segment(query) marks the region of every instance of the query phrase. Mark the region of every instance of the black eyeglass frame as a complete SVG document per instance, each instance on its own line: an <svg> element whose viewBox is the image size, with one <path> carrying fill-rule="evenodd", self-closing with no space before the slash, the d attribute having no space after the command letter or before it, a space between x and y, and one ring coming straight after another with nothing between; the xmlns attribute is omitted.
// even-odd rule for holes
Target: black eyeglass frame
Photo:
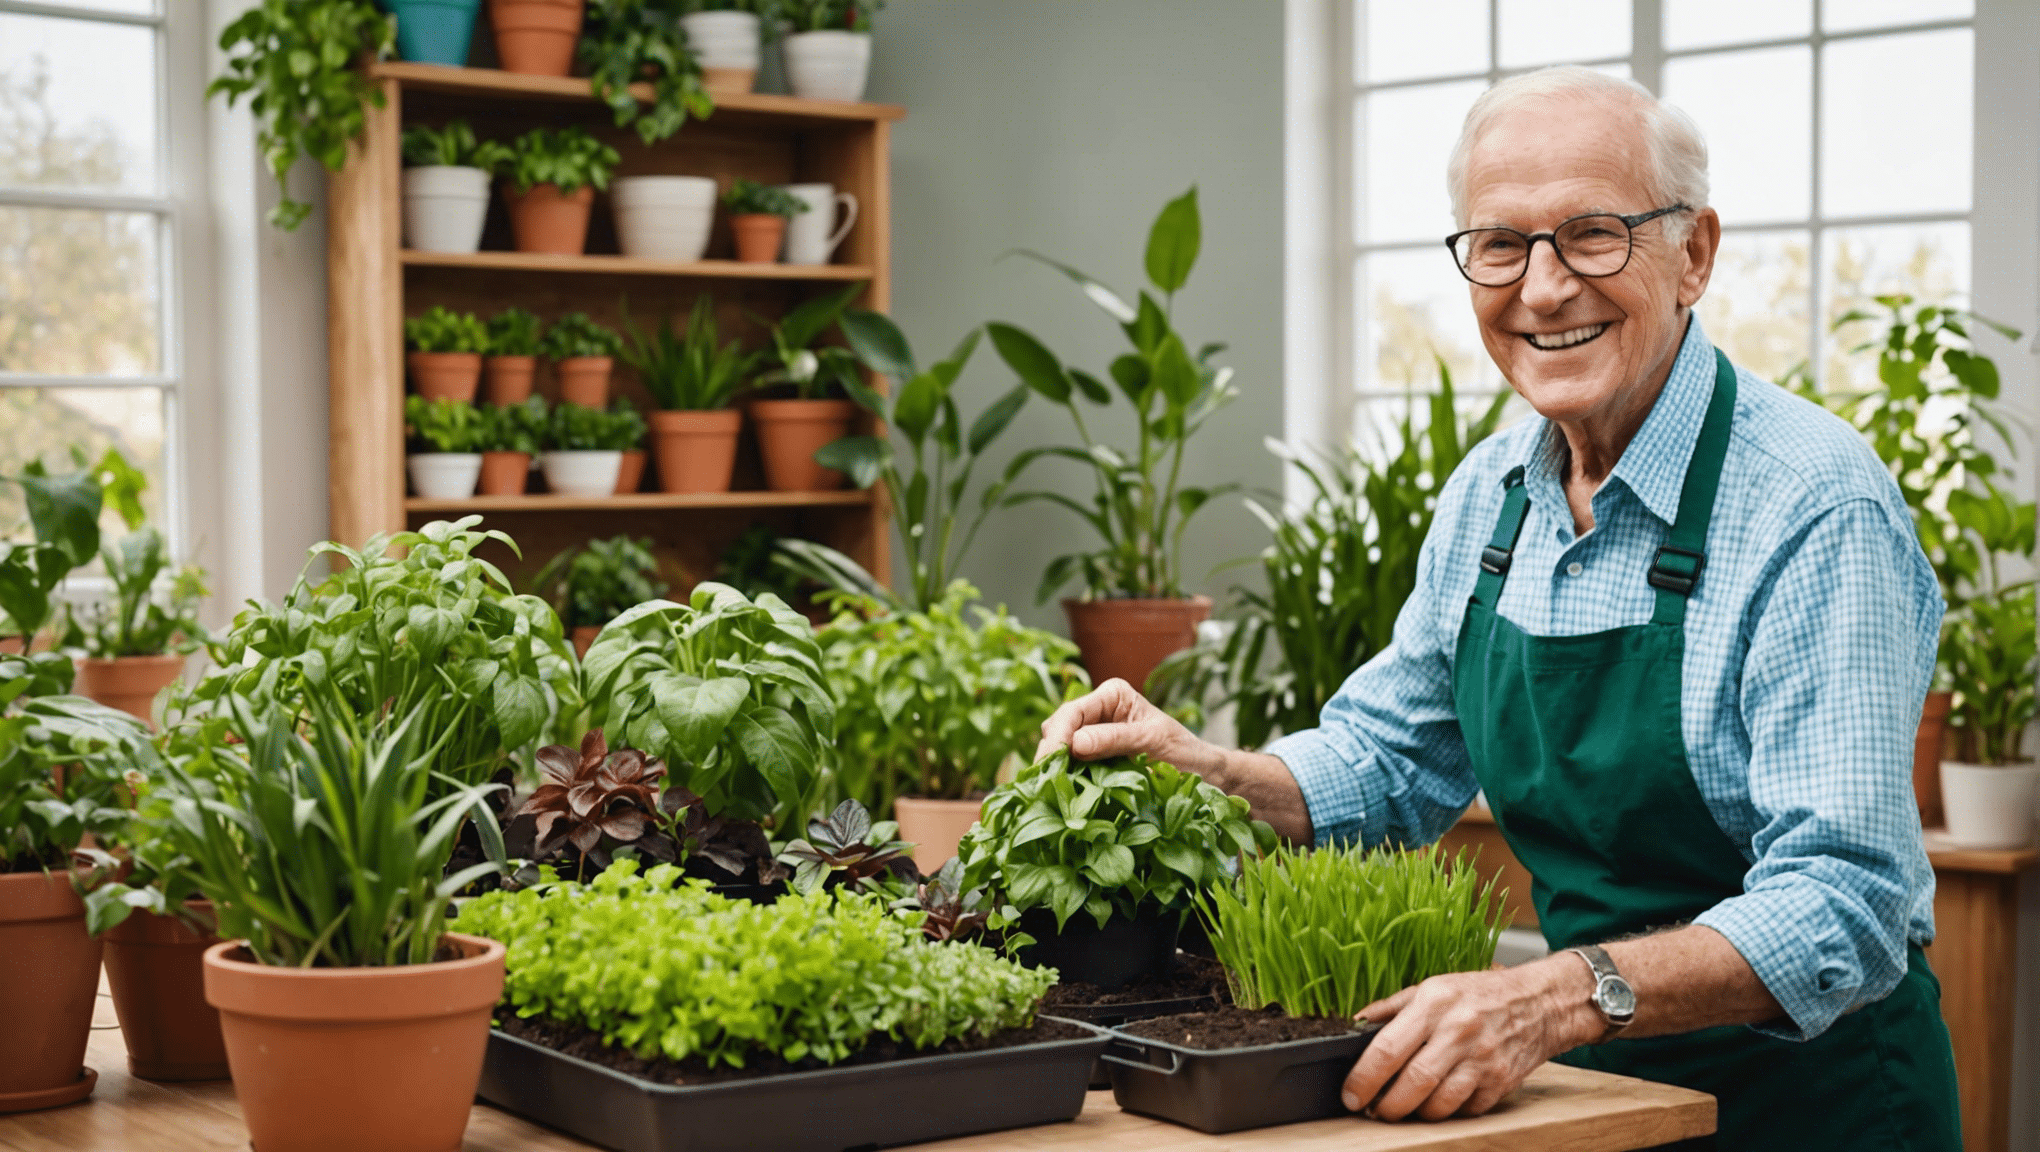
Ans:
<svg viewBox="0 0 2040 1152"><path fill-rule="evenodd" d="M1521 280L1527 273L1535 243L1541 240L1550 243L1556 257L1569 272L1587 278L1602 278L1619 274L1633 257L1635 229L1642 224L1674 212L1691 210L1691 206L1681 203L1646 212L1628 215L1606 212L1585 213L1563 220L1554 230L1528 234L1510 228L1495 226L1463 230L1445 238L1444 243L1452 255L1455 267L1468 282L1483 287L1507 287ZM1629 231L1629 244L1622 264L1608 273L1587 273L1574 268L1556 243L1556 233L1572 222L1597 217L1610 217L1621 221ZM1459 258L1456 247L1457 241L1466 235L1483 231L1508 231L1525 239L1525 252L1520 271L1509 280L1498 284L1486 284L1474 279Z"/></svg>

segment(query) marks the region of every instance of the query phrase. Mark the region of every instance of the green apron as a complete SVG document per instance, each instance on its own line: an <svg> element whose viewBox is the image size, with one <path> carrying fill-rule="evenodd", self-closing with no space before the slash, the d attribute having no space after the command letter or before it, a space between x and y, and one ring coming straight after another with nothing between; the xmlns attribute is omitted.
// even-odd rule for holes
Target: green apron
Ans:
<svg viewBox="0 0 2040 1152"><path fill-rule="evenodd" d="M1457 642L1454 688L1457 713L1478 779L1507 842L1533 876L1531 898L1554 951L1683 923L1741 892L1748 861L1718 826L1693 780L1681 731L1681 693L1686 599L1697 586L1735 402L1737 379L1719 351L1714 390L1682 490L1677 519L1645 578L1657 594L1651 622L1581 636L1529 636L1495 611L1529 505L1520 466L1505 478L1506 498ZM1561 1057L1562 1062L1694 1088L1719 1098L1718 1134L1675 1147L1756 1152L1960 1150L1960 1124L1951 1047L1939 1010L1939 985L1916 946L1906 976L1888 997L1844 1016L1820 1036L1804 1043L1777 1039L1739 1026L1583 1047Z"/></svg>

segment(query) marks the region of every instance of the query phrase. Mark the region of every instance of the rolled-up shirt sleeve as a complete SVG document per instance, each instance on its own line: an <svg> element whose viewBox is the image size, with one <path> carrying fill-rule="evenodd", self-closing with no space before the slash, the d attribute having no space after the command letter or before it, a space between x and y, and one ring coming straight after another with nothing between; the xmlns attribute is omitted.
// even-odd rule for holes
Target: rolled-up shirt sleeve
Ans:
<svg viewBox="0 0 2040 1152"><path fill-rule="evenodd" d="M1796 547L1779 550L1767 594L1753 598L1743 625L1747 648L1740 685L1726 688L1723 706L1739 708L1750 739L1748 793L1759 818L1743 893L1706 911L1695 921L1722 933L1749 963L1789 1017L1758 1028L1790 1040L1816 1037L1844 1013L1890 994L1906 971L1909 917L1921 885L1931 886L1914 809L1910 771L1915 722L1933 665L1941 600L1906 525L1873 500L1859 499L1840 504L1809 523Z"/></svg>

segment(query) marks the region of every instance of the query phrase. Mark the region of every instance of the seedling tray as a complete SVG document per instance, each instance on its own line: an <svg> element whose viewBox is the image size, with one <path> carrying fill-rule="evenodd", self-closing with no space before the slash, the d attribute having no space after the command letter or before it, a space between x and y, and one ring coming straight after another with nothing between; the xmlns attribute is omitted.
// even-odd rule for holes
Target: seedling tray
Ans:
<svg viewBox="0 0 2040 1152"><path fill-rule="evenodd" d="M1121 1003L1086 1005L1065 1004L1057 1006L1056 1011L1061 1017L1106 1028L1133 1021L1208 1010L1216 1006L1216 998L1209 996ZM1109 1067L1102 1061L1102 1057L1092 1063L1087 1086L1092 1089L1102 1089L1111 1087Z"/></svg>
<svg viewBox="0 0 2040 1152"><path fill-rule="evenodd" d="M1094 1035L1067 1040L699 1085L653 1083L492 1029L478 1093L483 1100L586 1140L623 1152L839 1152L843 1149L904 1144L1074 1119L1083 1108L1088 1068L1109 1039L1104 1031L1070 1020Z"/></svg>
<svg viewBox="0 0 2040 1152"><path fill-rule="evenodd" d="M1209 1133L1221 1133L1307 1121L1346 1114L1340 1095L1344 1080L1378 1028L1370 1028L1349 1034L1241 1048L1199 1050L1115 1030L1100 1059L1108 1066L1115 1100L1123 1110L1163 1119Z"/></svg>

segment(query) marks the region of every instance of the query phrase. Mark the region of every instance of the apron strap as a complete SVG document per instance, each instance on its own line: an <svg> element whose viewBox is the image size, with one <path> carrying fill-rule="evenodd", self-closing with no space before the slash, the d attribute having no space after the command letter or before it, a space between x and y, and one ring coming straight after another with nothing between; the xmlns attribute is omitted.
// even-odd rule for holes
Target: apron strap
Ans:
<svg viewBox="0 0 2040 1152"><path fill-rule="evenodd" d="M1655 555L1647 579L1656 594L1653 623L1683 625L1687 600L1696 588L1705 564L1705 544L1728 443L1737 391L1736 374L1727 357L1717 347L1715 383L1701 429L1685 475L1677 515L1666 540Z"/></svg>
<svg viewBox="0 0 2040 1152"><path fill-rule="evenodd" d="M1480 559L1480 572L1472 599L1486 608L1495 609L1512 561L1512 554L1527 517L1528 503L1527 490L1524 484L1524 467L1519 465L1510 470L1503 480L1506 494L1490 544L1483 549Z"/></svg>

